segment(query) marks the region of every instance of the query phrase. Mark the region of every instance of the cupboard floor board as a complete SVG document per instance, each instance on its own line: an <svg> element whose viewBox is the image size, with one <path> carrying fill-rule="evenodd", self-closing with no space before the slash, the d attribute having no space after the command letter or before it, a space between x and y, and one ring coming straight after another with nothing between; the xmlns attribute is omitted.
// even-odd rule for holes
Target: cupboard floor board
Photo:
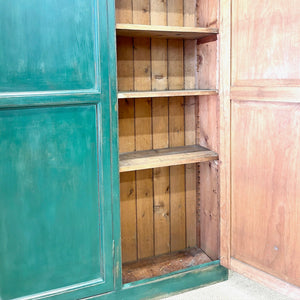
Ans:
<svg viewBox="0 0 300 300"><path fill-rule="evenodd" d="M201 249L195 248L185 250L174 253L144 259L137 262L127 263L123 264L122 272L123 284L149 278L155 277L167 274L176 271L194 266L199 265L210 262L211 260Z"/></svg>

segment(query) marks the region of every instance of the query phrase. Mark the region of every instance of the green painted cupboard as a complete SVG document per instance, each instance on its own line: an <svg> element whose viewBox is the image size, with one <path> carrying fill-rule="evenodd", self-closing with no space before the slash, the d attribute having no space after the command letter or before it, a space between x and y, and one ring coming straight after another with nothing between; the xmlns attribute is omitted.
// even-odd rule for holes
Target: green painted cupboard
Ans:
<svg viewBox="0 0 300 300"><path fill-rule="evenodd" d="M260 148L261 161L274 159L265 154L267 148L256 138L262 131L267 140L270 131L261 128L274 128L272 111L286 122L281 135L291 134L290 143L296 157L298 133L295 129L299 110L299 86L295 86L296 71L287 78L260 78L263 68L277 67L255 56L244 39L248 34L254 41L257 27L265 35L271 49L284 49L262 29L256 19L258 10L252 9L252 3L266 7L262 1L217 0L0 0L0 300L19 299L152 299L226 280L230 268L283 290L296 297L300 295L299 289L281 280L298 285L299 269L292 263L299 253L299 239L293 237L299 223L292 213L297 204L298 186L290 175L298 170L291 161L285 175L293 192L284 199L285 184L277 185L278 193L262 197L252 185L261 178L271 190L267 176L256 176L264 173L253 154ZM272 23L288 27L290 22L280 24L275 8L282 4L277 0L274 10L270 7L263 19L272 32ZM295 0L289 0L284 17L297 12ZM285 231L291 242L277 239L277 227ZM290 205L279 206L278 217L270 203L283 200ZM286 68L295 69L294 55L287 56ZM247 172L240 165L240 148L248 155L243 157ZM253 55L260 63L250 68ZM252 134L246 135L240 130L240 124ZM257 119L260 127L250 126ZM290 28L292 38L299 36ZM270 106L271 113L260 108ZM266 221L263 217L267 212L271 217ZM242 16L249 13L246 24ZM274 167L274 183L278 173Z"/></svg>

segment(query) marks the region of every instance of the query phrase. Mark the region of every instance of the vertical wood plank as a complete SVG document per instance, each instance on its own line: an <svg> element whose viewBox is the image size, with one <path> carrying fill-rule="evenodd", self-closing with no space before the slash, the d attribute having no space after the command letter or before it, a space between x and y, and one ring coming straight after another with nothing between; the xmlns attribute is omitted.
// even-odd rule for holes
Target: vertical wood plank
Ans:
<svg viewBox="0 0 300 300"><path fill-rule="evenodd" d="M135 172L120 173L120 201L121 223L122 258L123 263L137 260L137 255L136 202L135 177ZM119 99L119 149L120 153L134 151L135 149L134 104L134 99ZM133 77L133 42L131 38L127 38L119 37L117 40L118 53L117 51L118 81L118 90L133 90L134 86ZM124 1L123 5L127 5ZM123 16L123 12L119 14ZM124 16L126 16L125 11Z"/></svg>
<svg viewBox="0 0 300 300"><path fill-rule="evenodd" d="M170 168L170 196L171 236L171 252L186 248L185 194L185 166L175 166ZM183 40L168 40L168 79L169 89L184 89L184 77ZM169 98L169 143L170 147L179 146L184 145L184 101L183 97ZM168 26L183 26L183 0L168 0Z"/></svg>
<svg viewBox="0 0 300 300"><path fill-rule="evenodd" d="M185 166L186 196L186 239L187 247L194 247L197 245L196 236L196 195L196 190L197 164L189 164ZM196 89L196 71L197 67L196 50L196 41L192 40L186 40L184 43L184 63L185 89ZM185 145L192 145L196 143L196 103L201 99L197 99L194 97L185 97ZM190 26L192 27L196 25L196 0L184 1L184 26Z"/></svg>
<svg viewBox="0 0 300 300"><path fill-rule="evenodd" d="M223 53L220 57L220 84L219 88L220 104L220 144L219 159L221 163L220 166L220 237L221 235L220 244L220 261L222 265L228 268L230 267L231 247L230 243L231 239L231 205L229 199L231 199L230 169L231 163L231 157L230 153L231 149L230 135L231 125L230 92L231 52L231 0L220 0L220 53Z"/></svg>
<svg viewBox="0 0 300 300"><path fill-rule="evenodd" d="M133 14L132 16L132 0L115 0L115 7L116 19L116 23L132 23L133 19L132 21Z"/></svg>
<svg viewBox="0 0 300 300"><path fill-rule="evenodd" d="M139 259L155 255L154 254L154 246L153 223L153 192L152 169L148 169L150 170L136 171L137 209L138 253ZM135 121L136 133L136 151L151 149L152 147L151 110L151 99L137 99L135 105L136 117Z"/></svg>
<svg viewBox="0 0 300 300"><path fill-rule="evenodd" d="M155 255L154 254L153 214L153 191L152 170L136 171L137 208L138 259ZM151 90L151 72L150 39L144 38L136 38L134 41L134 88L136 91ZM136 99L135 106L136 113L135 115L136 137L136 151L152 149L151 105L151 99ZM133 23L146 25L150 24L149 0L142 0L138 1L133 1Z"/></svg>
<svg viewBox="0 0 300 300"><path fill-rule="evenodd" d="M117 56L117 66L118 86L118 90L123 91L131 91L134 89L133 74L133 42L132 38L122 37L118 37L117 40L117 49L118 47Z"/></svg>
<svg viewBox="0 0 300 300"><path fill-rule="evenodd" d="M168 0L168 16L167 14L168 24L170 26L183 26L183 10L184 6L183 4L183 0Z"/></svg>
<svg viewBox="0 0 300 300"><path fill-rule="evenodd" d="M219 259L219 233L220 229L219 225L220 221L219 212L219 166L217 162L204 163L199 165L198 182L199 202L197 216L198 238L199 246L213 259ZM197 106L197 114L198 118L197 125L197 130L198 142L204 146L218 152L219 148L219 100L217 96L208 97L204 96L200 100ZM218 66L217 61L218 45L218 41L198 45L197 50L197 84L199 88L218 88ZM213 27L218 27L217 13L218 9L218 1L212 0L210 1L202 1L198 3L198 26Z"/></svg>
<svg viewBox="0 0 300 300"><path fill-rule="evenodd" d="M150 13L151 25L163 25L163 26L167 25L167 1L157 0L150 0L150 5L151 9Z"/></svg>
<svg viewBox="0 0 300 300"><path fill-rule="evenodd" d="M155 243L155 255L158 255L170 252L170 228L169 195L169 167L165 168L157 168L153 170L154 200L154 221ZM167 40L163 39L152 39L151 46L152 83L152 90L168 90L168 76L167 72L168 68L167 59ZM169 143L168 130L168 99L164 98L160 98L156 99L152 99L152 107L153 147L155 149L168 147ZM167 25L167 14L166 9L167 5L166 1L156 0L151 0L151 25Z"/></svg>
<svg viewBox="0 0 300 300"><path fill-rule="evenodd" d="M177 251L186 248L186 231L185 208L185 166L179 165L181 166L176 166L170 167L170 204L171 226L171 251ZM169 98L169 142L171 147L179 146L184 144L184 99L180 97Z"/></svg>
<svg viewBox="0 0 300 300"><path fill-rule="evenodd" d="M132 4L133 10L133 24L138 24L149 25L150 23L150 4L149 0L137 0L139 1L133 0L133 6Z"/></svg>

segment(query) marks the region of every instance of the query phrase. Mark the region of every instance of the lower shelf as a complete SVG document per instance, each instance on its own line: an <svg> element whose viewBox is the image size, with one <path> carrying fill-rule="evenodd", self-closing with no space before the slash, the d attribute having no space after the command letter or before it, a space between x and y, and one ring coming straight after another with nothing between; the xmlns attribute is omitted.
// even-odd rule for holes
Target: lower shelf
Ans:
<svg viewBox="0 0 300 300"><path fill-rule="evenodd" d="M199 265L201 265L212 261L201 249L194 248L170 254L161 255L161 256L144 259L137 262L123 264L122 271L123 284L149 278L155 277L163 275L180 270Z"/></svg>
<svg viewBox="0 0 300 300"><path fill-rule="evenodd" d="M125 153L120 154L120 172L124 172L131 171L153 168L170 166L193 163L203 162L210 161L218 159L218 154L208 149L198 145L193 145L189 146L185 146L171 148L157 149Z"/></svg>

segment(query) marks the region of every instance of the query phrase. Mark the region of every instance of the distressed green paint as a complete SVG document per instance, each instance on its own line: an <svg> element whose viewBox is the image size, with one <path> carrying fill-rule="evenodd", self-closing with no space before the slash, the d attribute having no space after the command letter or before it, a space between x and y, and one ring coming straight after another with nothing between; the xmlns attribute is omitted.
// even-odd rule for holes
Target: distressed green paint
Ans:
<svg viewBox="0 0 300 300"><path fill-rule="evenodd" d="M0 23L1 32L0 39L1 48L0 53L0 83L1 91L38 91L91 89L95 87L95 80L96 76L94 62L96 58L96 52L95 29L97 20L95 14L95 1L91 0L42 0L11 0L9 1L0 1L0 10L1 14Z"/></svg>
<svg viewBox="0 0 300 300"><path fill-rule="evenodd" d="M144 280L134 283L124 285L123 289L90 298L88 299L99 300L135 300L159 298L169 296L181 292L205 286L229 279L228 278L228 270L220 265L219 260L202 266L195 267L187 271L181 271L157 278Z"/></svg>
<svg viewBox="0 0 300 300"><path fill-rule="evenodd" d="M112 103L116 101L115 81L111 83L111 68L115 68L115 58L108 49L116 41L108 32L107 2L103 0L44 0L0 1L0 158L1 162L0 177L0 299L4 300L17 297L75 299L112 291L114 284L112 197L118 197L117 164L112 163L117 156L116 144L112 145L112 137L115 133L117 113ZM114 237L120 229L114 224Z"/></svg>

